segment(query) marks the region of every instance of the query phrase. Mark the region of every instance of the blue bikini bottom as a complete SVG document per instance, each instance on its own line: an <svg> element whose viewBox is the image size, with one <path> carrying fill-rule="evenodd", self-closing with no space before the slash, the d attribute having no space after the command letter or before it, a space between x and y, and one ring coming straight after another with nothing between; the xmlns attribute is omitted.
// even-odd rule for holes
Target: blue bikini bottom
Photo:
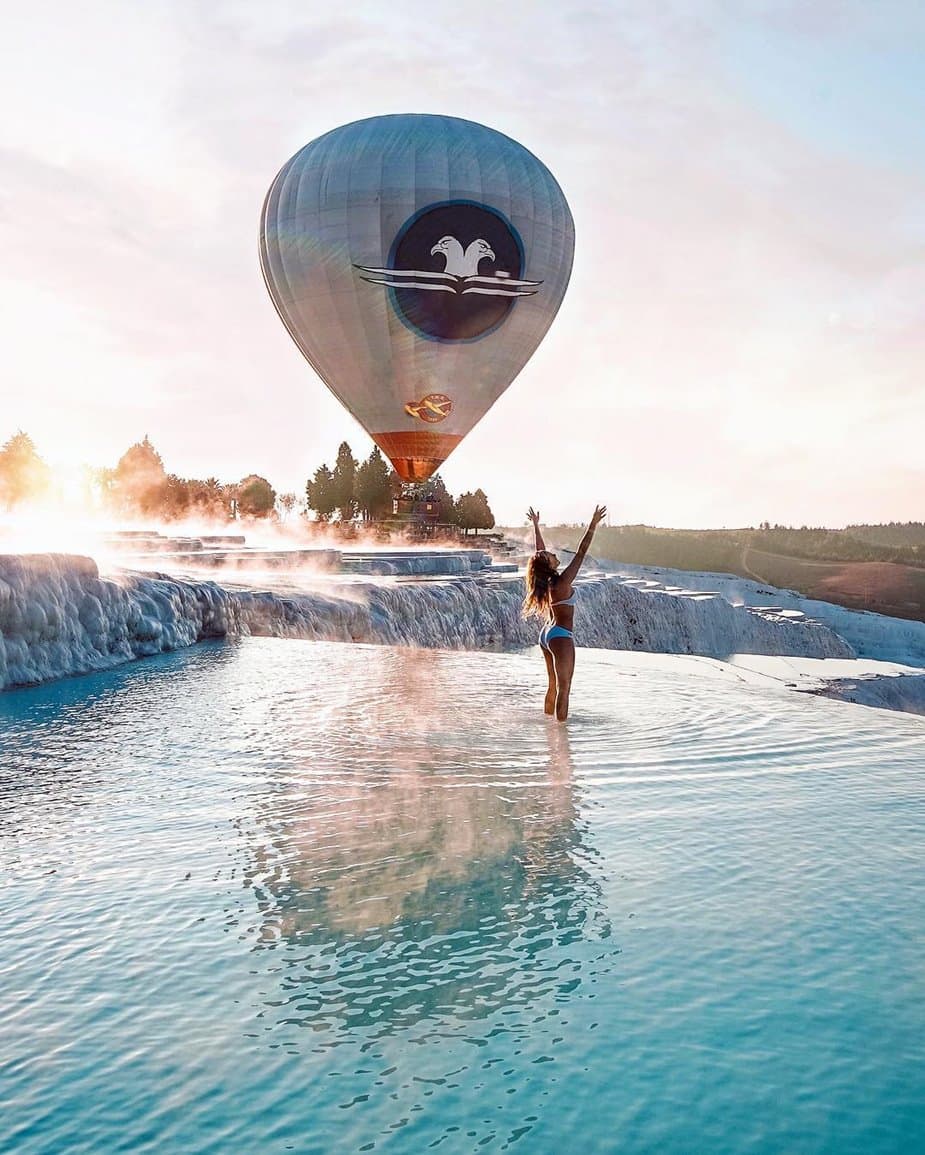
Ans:
<svg viewBox="0 0 925 1155"><path fill-rule="evenodd" d="M573 639L573 632L561 626L555 624L551 624L544 627L541 631L539 637L539 644L544 649L548 649L548 642L556 638L566 638Z"/></svg>

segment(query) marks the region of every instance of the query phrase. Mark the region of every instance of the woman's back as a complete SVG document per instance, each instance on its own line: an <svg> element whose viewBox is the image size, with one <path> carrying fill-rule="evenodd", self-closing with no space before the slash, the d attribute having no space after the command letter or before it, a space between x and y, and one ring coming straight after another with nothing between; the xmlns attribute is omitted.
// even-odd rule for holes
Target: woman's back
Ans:
<svg viewBox="0 0 925 1155"><path fill-rule="evenodd" d="M577 596L570 583L560 579L551 584L550 612L552 623L571 630L574 618L574 608Z"/></svg>

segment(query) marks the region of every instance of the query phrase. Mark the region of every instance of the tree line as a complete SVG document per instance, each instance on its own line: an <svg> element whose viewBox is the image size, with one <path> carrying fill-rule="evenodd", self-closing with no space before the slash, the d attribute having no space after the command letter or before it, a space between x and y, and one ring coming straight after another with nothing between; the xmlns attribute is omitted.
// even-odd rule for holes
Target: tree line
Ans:
<svg viewBox="0 0 925 1155"><path fill-rule="evenodd" d="M402 512L395 505L430 505L439 523L457 526L465 531L494 528L495 520L484 491L477 489L454 498L438 472L429 481L406 485L387 464L378 447L374 446L368 458L359 463L345 440L339 446L333 468L324 463L318 467L306 485L306 508L315 512L319 521L328 522L336 517L343 522L350 522L359 516L364 523L389 520Z"/></svg>
<svg viewBox="0 0 925 1155"><path fill-rule="evenodd" d="M214 520L255 519L287 520L296 510L306 519L312 512L318 521L350 523L359 518L366 524L394 518L396 501L408 506L419 502L432 505L440 522L456 525L465 530L492 529L495 520L482 489L453 498L439 475L415 486L404 485L375 446L366 460L358 463L347 441L340 444L333 469L322 463L307 483L303 499L291 492L279 493L264 476L253 473L232 484L210 477L203 479L187 478L168 472L158 452L147 436L130 446L113 468L84 468L83 484L88 504L97 504L116 517L148 517L169 522L197 516ZM53 496L53 475L29 435L20 430L0 446L0 508L12 509L26 501Z"/></svg>
<svg viewBox="0 0 925 1155"><path fill-rule="evenodd" d="M143 439L129 447L113 468L84 467L82 480L83 494L88 506L98 505L114 516L144 516L169 521L197 515L214 519L231 519L236 516L267 517L276 511L278 495L266 479L254 473L234 483L222 483L217 478L189 479L167 472L160 455L146 434ZM29 435L20 430L0 448L0 506L11 509L25 502L54 496L54 481L52 471L41 457Z"/></svg>
<svg viewBox="0 0 925 1155"><path fill-rule="evenodd" d="M860 541L884 547L925 547L925 523L921 522L892 522L880 525L866 524L848 525L845 530L846 534Z"/></svg>

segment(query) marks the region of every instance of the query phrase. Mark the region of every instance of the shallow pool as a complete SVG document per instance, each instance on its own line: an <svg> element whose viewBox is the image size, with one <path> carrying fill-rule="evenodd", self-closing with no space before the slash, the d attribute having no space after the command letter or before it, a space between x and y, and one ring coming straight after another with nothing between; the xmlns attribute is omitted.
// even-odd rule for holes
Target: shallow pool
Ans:
<svg viewBox="0 0 925 1155"><path fill-rule="evenodd" d="M547 721L538 710L540 665L537 655L454 653L255 639L156 658L110 673L0 695L0 1016L0 1150L22 1152L438 1152L879 1153L913 1151L925 1132L925 1019L922 884L925 724L918 719L701 676L672 660L582 650L568 728Z"/></svg>

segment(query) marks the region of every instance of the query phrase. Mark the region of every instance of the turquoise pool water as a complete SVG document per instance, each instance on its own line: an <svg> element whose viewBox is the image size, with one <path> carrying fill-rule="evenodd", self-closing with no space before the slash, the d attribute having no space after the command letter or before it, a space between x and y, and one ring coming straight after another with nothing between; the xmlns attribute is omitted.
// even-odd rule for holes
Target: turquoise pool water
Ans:
<svg viewBox="0 0 925 1155"><path fill-rule="evenodd" d="M567 731L537 713L541 665L536 655L454 653L251 639L157 658L109 673L0 696L0 1016L0 1150L20 1152L460 1152L857 1153L912 1152L925 1136L925 1035L922 882L925 725L918 719L693 675L691 664L582 650Z"/></svg>

